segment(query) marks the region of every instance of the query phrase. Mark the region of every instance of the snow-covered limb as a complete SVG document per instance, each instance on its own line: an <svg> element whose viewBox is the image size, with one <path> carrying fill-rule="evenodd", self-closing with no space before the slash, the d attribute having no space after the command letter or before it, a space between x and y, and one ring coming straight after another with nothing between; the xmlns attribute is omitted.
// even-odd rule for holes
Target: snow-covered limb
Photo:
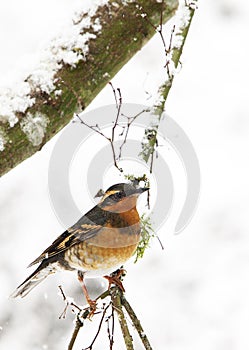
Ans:
<svg viewBox="0 0 249 350"><path fill-rule="evenodd" d="M89 48L88 44L91 39L95 39L96 35L101 31L102 27L98 18L96 18L96 13L98 6L107 4L109 0L97 0L92 8L85 14L80 14L76 15L76 19L66 28L64 33L59 36L54 38L48 46L40 54L40 61L37 67L31 71L29 75L24 82L20 82L12 88L2 89L0 97L0 121L9 123L12 128L18 121L18 113L25 113L27 109L33 106L36 101L35 97L30 97L35 93L44 93L49 94L53 92L58 95L58 90L56 90L56 75L65 64L75 68L80 61L85 61Z"/></svg>
<svg viewBox="0 0 249 350"><path fill-rule="evenodd" d="M14 89L0 92L0 127L5 137L1 137L0 176L5 173L36 152L45 143L71 120L73 113L79 109L84 109L127 61L154 35L154 29L144 18L141 14L146 13L147 18L156 26L160 23L162 4L151 0L143 0L139 2L139 7L135 1L126 1L118 0L114 2L110 1L99 0L100 7L96 7L86 14L79 13L74 20L71 28L60 37L51 42L50 46L42 53L40 65L22 82L16 85ZM164 0L163 22L167 21L174 13L177 7L177 0Z"/></svg>
<svg viewBox="0 0 249 350"><path fill-rule="evenodd" d="M167 47L162 34L162 24L157 30L161 36L164 46L166 56L165 73L165 81L159 88L157 97L153 105L153 109L156 116L148 129L145 130L145 134L142 143L142 150L141 155L146 162L150 161L150 167L152 171L153 159L155 148L157 144L157 134L161 118L165 110L165 106L168 95L173 83L174 77L178 69L179 64L183 49L195 11L197 7L198 0L193 1L188 3L188 0L180 0L179 6L175 16L169 46Z"/></svg>

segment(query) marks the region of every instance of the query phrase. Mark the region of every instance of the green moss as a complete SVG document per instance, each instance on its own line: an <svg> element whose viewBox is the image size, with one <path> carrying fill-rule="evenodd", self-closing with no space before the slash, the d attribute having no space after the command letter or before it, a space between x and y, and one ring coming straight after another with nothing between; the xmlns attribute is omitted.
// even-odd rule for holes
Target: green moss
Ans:
<svg viewBox="0 0 249 350"><path fill-rule="evenodd" d="M141 238L136 250L135 255L135 263L141 258L144 256L145 251L149 246L149 245L151 238L155 237L155 233L153 229L152 224L149 217L146 217L144 213L140 218L141 222Z"/></svg>

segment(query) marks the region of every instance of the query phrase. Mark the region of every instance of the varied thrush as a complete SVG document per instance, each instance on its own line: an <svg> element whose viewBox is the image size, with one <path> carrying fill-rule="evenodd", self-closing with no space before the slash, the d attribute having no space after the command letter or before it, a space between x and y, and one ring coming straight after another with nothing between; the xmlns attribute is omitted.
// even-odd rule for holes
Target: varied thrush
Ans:
<svg viewBox="0 0 249 350"><path fill-rule="evenodd" d="M78 271L78 278L82 283L82 287L88 302L91 302L84 283L84 276L97 275L103 275L113 271L129 259L135 251L140 239L140 218L136 208L137 200L138 196L150 188L146 187L143 188L133 183L120 183L114 185L107 189L99 203L78 220L75 224L63 233L36 259L29 266L40 263L37 269L12 293L11 297L24 297L37 285L41 282L48 276L62 270L74 270Z"/></svg>

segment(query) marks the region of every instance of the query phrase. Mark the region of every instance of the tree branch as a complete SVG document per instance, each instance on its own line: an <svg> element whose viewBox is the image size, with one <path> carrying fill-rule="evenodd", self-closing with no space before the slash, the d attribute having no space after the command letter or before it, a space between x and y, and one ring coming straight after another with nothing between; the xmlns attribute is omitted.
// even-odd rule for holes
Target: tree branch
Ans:
<svg viewBox="0 0 249 350"><path fill-rule="evenodd" d="M121 297L122 291L117 287L115 287L111 292L111 299L115 310L117 314L122 333L123 337L126 347L127 350L134 350L133 344L133 340L128 327L124 313L122 308Z"/></svg>
<svg viewBox="0 0 249 350"><path fill-rule="evenodd" d="M186 0L181 9L178 9L178 20L181 24L177 29L175 24L172 29L169 45L167 46L162 31L162 23L157 31L161 38L164 47L166 58L166 78L164 83L159 87L157 100L153 107L154 113L158 118L145 130L145 134L142 143L142 150L140 154L147 163L150 159L150 172L152 172L155 153L155 150L157 146L157 135L161 118L164 112L167 99L173 83L176 72L180 64L180 60L185 43L197 5L198 0L194 0L189 3Z"/></svg>
<svg viewBox="0 0 249 350"><path fill-rule="evenodd" d="M76 339L78 335L80 329L83 325L83 323L80 319L79 315L78 314L76 319L75 326L75 327L71 338L68 346L68 350L72 350Z"/></svg>
<svg viewBox="0 0 249 350"><path fill-rule="evenodd" d="M133 327L137 330L138 334L142 341L145 350L153 350L146 335L133 309L125 297L123 290L120 289L119 283L117 284L116 276L120 281L122 286L122 280L124 276L122 267L120 269L116 270L109 276L112 286L109 285L109 288L101 294L95 299L96 302L108 298L108 302L103 302L101 308L90 317L90 308L88 307L83 309L74 303L71 298L66 297L61 286L59 288L66 305L66 310L70 304L72 307L72 311L76 316L74 329L68 346L68 350L72 350L79 332L80 328L82 328L85 320L89 318L89 316L92 321L96 314L102 314L96 333L90 345L83 350L93 350L93 346L98 338L104 321L107 321L107 332L109 340L110 350L113 348L114 340L114 312L116 313L121 329L126 348L126 350L134 350L133 339L130 333L124 312L126 310L130 318ZM111 312L107 316L107 312L111 305ZM62 314L65 315L65 308ZM111 328L109 323L111 319ZM74 312L76 308L77 312Z"/></svg>
<svg viewBox="0 0 249 350"><path fill-rule="evenodd" d="M144 331L139 320L136 315L133 309L125 297L123 293L121 297L121 302L124 307L129 315L131 319L133 325L136 329L142 342L143 342L144 348L147 350L152 350L152 348L147 337L147 336Z"/></svg>
<svg viewBox="0 0 249 350"><path fill-rule="evenodd" d="M159 25L162 16L162 22L167 21L174 13L177 7L177 0L165 0L163 14L161 11L162 3L150 0L132 1L126 2L118 0L114 2L110 1L107 5L99 7L89 19L89 14L82 15L73 25L78 26L88 19L87 26L82 24L82 29L79 35L88 35L87 50L74 45L68 53L82 57L77 63L70 65L61 59L56 63L59 68L54 74L50 87L44 86L44 82L39 82L31 74L23 83L28 91L25 102L11 110L12 128L8 123L5 115L0 113L0 177L21 162L42 148L44 144L68 123L77 109L84 109L121 68L154 34L154 28L144 19L144 13L154 26ZM102 27L96 32L96 26ZM62 53L64 48L60 47Z"/></svg>

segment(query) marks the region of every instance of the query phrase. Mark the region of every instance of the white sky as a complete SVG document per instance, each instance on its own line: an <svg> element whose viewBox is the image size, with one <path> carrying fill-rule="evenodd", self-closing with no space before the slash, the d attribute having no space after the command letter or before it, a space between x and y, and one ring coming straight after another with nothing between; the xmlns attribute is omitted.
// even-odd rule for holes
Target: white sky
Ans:
<svg viewBox="0 0 249 350"><path fill-rule="evenodd" d="M249 71L247 67L248 54L249 6L246 1L224 0L201 1L189 34L183 56L183 68L175 80L168 102L168 112L186 132L194 145L200 161L202 176L201 197L197 212L190 225L178 236L172 236L172 217L159 234L166 248L163 252L155 241L143 260L134 266L130 263L125 283L128 298L135 308L154 347L159 350L166 348L170 350L224 349L229 350L248 348L249 294L248 268L249 264L248 211L248 125L248 92ZM57 294L57 284L62 283L70 294L76 297L77 280L72 274L62 274L45 282L22 301L7 300L7 295L30 273L25 267L63 231L51 207L47 187L47 174L48 164L54 141L51 141L43 150L0 179L0 186L1 284L0 347L4 349L15 348L29 350L46 348L51 349L64 348L72 328L70 317L65 321L57 321L63 306ZM58 31L81 1L58 0L38 2L13 0L0 3L0 87L6 87L10 82L23 76L39 57L39 47ZM128 63L112 82L121 89L126 102L146 103L145 89L153 94L161 76L161 41L155 38ZM114 102L109 86L95 100L88 109ZM91 330L88 326L81 333L76 349L87 346L86 333L91 337ZM86 198L86 209L91 203L90 199ZM171 215L178 215L175 207ZM95 349L103 349L100 343ZM116 348L121 349L117 341Z"/></svg>

